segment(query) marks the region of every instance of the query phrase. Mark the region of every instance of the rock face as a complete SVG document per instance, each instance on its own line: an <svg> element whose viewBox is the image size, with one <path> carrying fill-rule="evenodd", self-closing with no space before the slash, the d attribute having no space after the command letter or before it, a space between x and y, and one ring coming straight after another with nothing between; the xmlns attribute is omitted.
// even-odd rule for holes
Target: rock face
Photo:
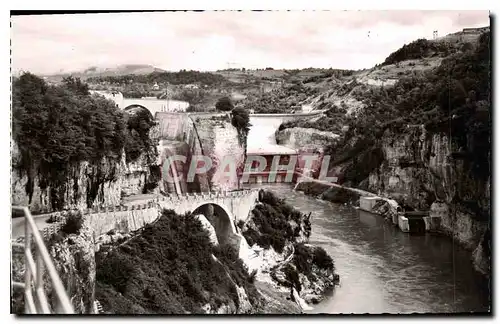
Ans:
<svg viewBox="0 0 500 324"><path fill-rule="evenodd" d="M279 145L283 145L287 147L301 151L308 151L321 150L325 147L338 139L340 136L331 132L320 131L315 129L298 127L294 127L292 128L288 128L276 132L276 140Z"/></svg>
<svg viewBox="0 0 500 324"><path fill-rule="evenodd" d="M77 234L71 234L67 235L63 233L58 234L51 240L45 243L54 265L74 309L75 313L80 314L94 314L95 287L96 269L95 254L92 230L84 223ZM23 282L25 269L24 252L14 249L12 261L12 278L16 281ZM44 289L50 306L54 312L58 301L49 276L46 270L43 277L44 283ZM13 308L13 312L17 314L24 313L24 299L21 290L16 290L11 299L14 299ZM24 243L24 237L17 240ZM31 249L35 249L34 243Z"/></svg>
<svg viewBox="0 0 500 324"><path fill-rule="evenodd" d="M61 241L50 246L49 252L64 286L67 290L68 296L72 303L76 314L92 314L94 311L96 266L94 244L91 230L84 225L80 230L78 235L73 234L66 237ZM54 305L56 296L52 294L52 302Z"/></svg>
<svg viewBox="0 0 500 324"><path fill-rule="evenodd" d="M244 147L239 143L237 130L230 122L229 117L224 115L194 116L165 113L158 113L159 124L153 132L152 136L160 142L159 150L160 154L158 164L163 166L167 157L175 155L185 156L187 162L176 164L180 178L180 185L184 190L201 192L238 189L238 177L230 177L229 174L236 174L238 169L242 169L244 162ZM188 180L188 172L192 162L196 167L196 161L192 160L192 156L206 156L210 158L212 165L210 171L201 175L195 175L193 181ZM164 181L165 192L173 192L173 186ZM224 161L233 162L227 165ZM199 162L198 166L203 163Z"/></svg>
<svg viewBox="0 0 500 324"><path fill-rule="evenodd" d="M474 258L476 267L483 272L486 263L490 256L485 253L487 249L477 248L484 234L489 227L490 209L490 179L482 179L472 172L465 160L460 158L461 149L444 134L429 134L421 127L410 129L403 135L395 135L386 130L382 143L382 150L384 154L384 161L380 167L369 175L368 186L371 191L381 193L397 200L404 206L408 206L418 210L430 210L430 216L441 216L441 229L453 236L465 246L475 251Z"/></svg>
<svg viewBox="0 0 500 324"><path fill-rule="evenodd" d="M13 169L11 174L12 204L17 205L29 206L32 213L48 212L60 209L80 209L101 206L119 206L122 194L129 194L142 193L143 189L150 179L149 167L141 160L133 164L126 164L124 154L119 163L104 159L99 164L91 164L87 162L80 163L73 168L73 175L69 177L62 188L58 188L59 197L63 202L63 206L54 206L52 202L54 191L49 186L45 187L38 175L32 175L33 191L30 196L26 187L30 179L27 174L22 174L14 168L19 157L19 152L14 142L12 150Z"/></svg>
<svg viewBox="0 0 500 324"><path fill-rule="evenodd" d="M195 215L196 220L197 219L201 222L203 227L207 232L209 236L210 242L216 247L219 243L217 237L217 235L214 227L210 222L205 216L200 214L201 215Z"/></svg>
<svg viewBox="0 0 500 324"><path fill-rule="evenodd" d="M202 143L203 153L211 158L212 164L212 169L209 173L209 180L211 189L217 191L234 190L239 188L239 182L236 175L239 169L243 168L245 160L245 154L243 145L239 142L237 129L231 124L229 118L200 118L195 122L198 133Z"/></svg>

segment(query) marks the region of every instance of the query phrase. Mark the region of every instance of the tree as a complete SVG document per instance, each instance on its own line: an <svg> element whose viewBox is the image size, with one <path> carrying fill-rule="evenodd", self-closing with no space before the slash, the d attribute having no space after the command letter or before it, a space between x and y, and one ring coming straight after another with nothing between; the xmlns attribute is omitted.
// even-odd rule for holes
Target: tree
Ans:
<svg viewBox="0 0 500 324"><path fill-rule="evenodd" d="M63 82L64 86L71 91L79 95L88 95L89 93L89 87L87 83L82 82L80 78L77 78L70 76L63 78L62 82Z"/></svg>
<svg viewBox="0 0 500 324"><path fill-rule="evenodd" d="M233 126L237 129L240 144L244 146L246 153L246 142L247 138L251 125L248 111L242 108L236 108L232 110L232 118L231 122Z"/></svg>
<svg viewBox="0 0 500 324"><path fill-rule="evenodd" d="M233 110L234 106L230 98L228 97L223 97L219 99L216 104L216 110L223 111L229 111Z"/></svg>

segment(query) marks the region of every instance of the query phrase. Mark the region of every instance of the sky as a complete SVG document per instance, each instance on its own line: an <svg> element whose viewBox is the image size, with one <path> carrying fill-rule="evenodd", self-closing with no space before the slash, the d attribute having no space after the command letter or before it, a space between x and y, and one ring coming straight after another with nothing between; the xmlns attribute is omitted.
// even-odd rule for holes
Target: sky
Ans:
<svg viewBox="0 0 500 324"><path fill-rule="evenodd" d="M11 62L14 73L21 70L39 74L48 74L82 70L91 66L110 67L122 64L148 64L171 71L183 69L209 71L231 67L288 69L313 67L324 68L357 69L369 68L383 61L391 53L403 45L419 38L432 39L434 29L441 36L469 27L489 26L489 11L271 11L266 12L244 11L195 12L115 13L18 16L11 16Z"/></svg>

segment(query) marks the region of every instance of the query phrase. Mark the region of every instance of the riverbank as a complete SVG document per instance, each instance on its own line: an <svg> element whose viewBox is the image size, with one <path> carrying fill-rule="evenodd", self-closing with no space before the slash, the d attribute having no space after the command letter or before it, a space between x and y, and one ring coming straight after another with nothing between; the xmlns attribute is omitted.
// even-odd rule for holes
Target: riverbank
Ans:
<svg viewBox="0 0 500 324"><path fill-rule="evenodd" d="M176 215L171 211L164 211L159 220L145 227L143 231L125 242L114 240L96 254L96 298L102 306L105 313L116 314L279 314L297 314L310 309L309 303L316 303L322 300L325 291L334 287L338 280L332 258L321 248L306 244L311 232L309 218L282 201L269 192L260 192L259 201L246 222L239 222L237 233L226 238L216 231L207 219L212 219L214 215Z"/></svg>
<svg viewBox="0 0 500 324"><path fill-rule="evenodd" d="M388 313L393 314L467 312L488 312L490 303L490 281L474 271L470 252L454 242L451 238L429 233L422 235L410 235L402 232L379 216L357 210L348 205L328 202L294 190L292 186L285 184L267 184L260 187L271 191L301 212L307 214L311 213L312 230L309 243L323 248L335 261L335 268L341 279L340 285L333 290L326 292L326 298L305 313L353 314L377 314Z"/></svg>
<svg viewBox="0 0 500 324"><path fill-rule="evenodd" d="M284 292L288 292L291 298L304 310L309 310L311 304L316 304L322 300L326 291L333 288L338 284L340 279L335 270L334 260L321 248L309 243L309 238L311 234L311 227L310 216L301 212L276 196L273 192L263 190L259 191L259 201L248 220L238 224L242 234L249 246L263 249L257 254L263 254L257 274L263 280L275 284L277 288Z"/></svg>
<svg viewBox="0 0 500 324"><path fill-rule="evenodd" d="M306 177L302 177L302 181L296 184L294 189L308 195L333 203L348 204L348 205L359 206L359 199L361 196L368 197L376 197L384 200L387 202L386 206L380 214L387 219L391 218L392 214L396 212L400 207L396 201L390 198L377 196L376 194L356 188L351 188L340 185ZM461 224L457 221L455 225L450 226L447 222L447 215L442 215L450 212L443 203L436 202L431 206L430 215L440 217L444 216L446 218L439 221L440 226L433 227L430 231L435 234L451 238L465 249L470 252L474 269L486 277L490 277L489 268L490 261L488 254L489 248L487 239L481 238L478 245L471 243L466 234L462 235L457 234L451 227L456 226L462 226L462 231L467 232L467 228L473 225Z"/></svg>

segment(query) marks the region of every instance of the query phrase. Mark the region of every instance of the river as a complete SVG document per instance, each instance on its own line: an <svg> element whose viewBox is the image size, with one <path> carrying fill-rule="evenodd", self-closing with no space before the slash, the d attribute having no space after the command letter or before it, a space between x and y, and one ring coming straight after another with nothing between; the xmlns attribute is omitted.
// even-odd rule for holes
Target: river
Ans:
<svg viewBox="0 0 500 324"><path fill-rule="evenodd" d="M474 271L469 252L457 245L451 238L429 234L421 235L410 235L387 223L380 217L345 206L322 201L292 190L291 186L284 184L271 184L258 187L271 190L299 210L306 213L312 212L312 232L310 243L324 248L334 259L336 270L341 280L341 285L328 295L327 299L307 313L362 313L440 313L482 311L488 311L490 303L487 280Z"/></svg>

